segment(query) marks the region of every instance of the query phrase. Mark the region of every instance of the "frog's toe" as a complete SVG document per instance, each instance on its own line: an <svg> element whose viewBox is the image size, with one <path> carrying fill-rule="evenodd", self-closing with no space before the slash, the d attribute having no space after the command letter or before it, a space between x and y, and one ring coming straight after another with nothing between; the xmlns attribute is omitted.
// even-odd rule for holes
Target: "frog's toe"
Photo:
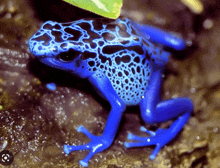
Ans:
<svg viewBox="0 0 220 168"><path fill-rule="evenodd" d="M88 167L88 162L87 162L83 160L82 160L78 162L81 164L79 165L82 165L84 167Z"/></svg>
<svg viewBox="0 0 220 168"><path fill-rule="evenodd" d="M82 150L90 149L91 148L87 145L65 145L64 144L63 149L66 154L68 154L73 151Z"/></svg>
<svg viewBox="0 0 220 168"><path fill-rule="evenodd" d="M71 153L70 152L70 148L69 147L71 146L67 145L64 145L63 148L64 152L67 154Z"/></svg>
<svg viewBox="0 0 220 168"><path fill-rule="evenodd" d="M146 141L148 137L142 137L135 135L131 133L129 133L127 137L127 139L132 140L139 141L143 142L141 141Z"/></svg>
<svg viewBox="0 0 220 168"><path fill-rule="evenodd" d="M148 157L152 160L153 160L157 157L156 156L160 150L163 146L162 146L158 143L155 148L151 155Z"/></svg>
<svg viewBox="0 0 220 168"><path fill-rule="evenodd" d="M151 131L147 129L143 126L141 126L140 129L140 131L144 132L152 136L155 136L157 134L153 131Z"/></svg>
<svg viewBox="0 0 220 168"><path fill-rule="evenodd" d="M141 137L133 135L131 136L127 139L132 140L139 141L137 142L125 142L124 144L126 148L137 147L147 146L156 145L156 143L154 139L151 138L153 137Z"/></svg>
<svg viewBox="0 0 220 168"><path fill-rule="evenodd" d="M82 132L83 133L90 139L94 139L97 137L95 136L88 131L84 126L80 125L77 129L78 132Z"/></svg>
<svg viewBox="0 0 220 168"><path fill-rule="evenodd" d="M140 129L140 131L144 132L152 136L155 136L161 134L166 131L166 129L160 128L155 131L156 132L152 131L151 131L147 129L143 126L141 126Z"/></svg>

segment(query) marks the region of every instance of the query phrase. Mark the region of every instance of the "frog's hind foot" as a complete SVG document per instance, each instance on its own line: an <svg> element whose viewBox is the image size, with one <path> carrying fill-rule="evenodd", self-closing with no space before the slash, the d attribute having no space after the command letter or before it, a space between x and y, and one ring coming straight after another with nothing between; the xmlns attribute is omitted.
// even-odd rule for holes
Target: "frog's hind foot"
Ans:
<svg viewBox="0 0 220 168"><path fill-rule="evenodd" d="M171 133L166 129L157 129L157 131L155 132L147 130L145 127L141 127L140 130L149 134L150 135L152 136L148 137L143 137L137 136L133 134L129 133L127 137L130 140L139 141L137 142L125 142L124 144L126 148L137 147L147 146L156 145L156 147L152 153L149 158L153 160L156 156L160 149L170 141L168 134Z"/></svg>
<svg viewBox="0 0 220 168"><path fill-rule="evenodd" d="M173 122L169 128L165 129L160 128L155 131L155 132L147 130L146 128L142 127L141 126L140 130L149 134L150 134L150 137L141 137L134 135L130 133L127 138L130 140L138 141L136 142L125 142L124 144L126 148L136 147L147 146L155 145L156 147L152 153L149 158L153 160L156 156L160 149L163 147L175 138L182 128L189 118L191 113L189 112L181 116L175 121Z"/></svg>
<svg viewBox="0 0 220 168"><path fill-rule="evenodd" d="M85 134L91 141L89 143L82 145L64 145L63 148L65 153L68 154L73 151L82 150L90 150L89 154L82 160L78 163L84 167L87 167L89 161L93 155L104 150L110 146L112 142L112 141L107 138L108 137L102 136L96 136L90 133L86 128L81 125L77 129L78 132L81 132Z"/></svg>

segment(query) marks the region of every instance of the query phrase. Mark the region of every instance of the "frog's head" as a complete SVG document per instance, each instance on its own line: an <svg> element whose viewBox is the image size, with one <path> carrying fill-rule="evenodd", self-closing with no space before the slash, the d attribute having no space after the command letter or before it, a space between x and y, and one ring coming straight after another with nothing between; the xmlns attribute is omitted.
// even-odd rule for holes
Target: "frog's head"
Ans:
<svg viewBox="0 0 220 168"><path fill-rule="evenodd" d="M77 63L78 69L80 60L91 57L95 57L95 55L97 48L97 44L94 48L91 35L87 31L84 23L75 22L63 23L59 23L51 21L46 21L41 27L32 37L29 41L29 48L32 54L42 62L52 67L58 68L64 70L73 71ZM89 23L85 24L89 26Z"/></svg>

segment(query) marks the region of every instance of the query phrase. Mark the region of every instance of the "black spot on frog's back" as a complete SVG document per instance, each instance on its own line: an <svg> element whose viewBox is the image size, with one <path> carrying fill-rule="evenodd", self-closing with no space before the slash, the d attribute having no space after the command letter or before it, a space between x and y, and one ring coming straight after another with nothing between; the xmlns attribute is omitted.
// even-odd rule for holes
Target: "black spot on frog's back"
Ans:
<svg viewBox="0 0 220 168"><path fill-rule="evenodd" d="M135 61L133 62L140 63L140 58L139 57L135 57L134 60Z"/></svg>
<svg viewBox="0 0 220 168"><path fill-rule="evenodd" d="M102 52L105 54L112 54L120 51L123 50L127 49L128 50L134 51L140 55L142 55L144 52L141 46L135 45L137 46L132 46L126 47L118 45L111 45L103 47Z"/></svg>
<svg viewBox="0 0 220 168"><path fill-rule="evenodd" d="M102 34L102 37L105 39L103 40L110 41L111 41L115 39L115 35L112 33L106 32Z"/></svg>
<svg viewBox="0 0 220 168"><path fill-rule="evenodd" d="M108 24L106 27L106 29L111 31L114 32L115 32L115 27L118 25L114 24Z"/></svg>
<svg viewBox="0 0 220 168"><path fill-rule="evenodd" d="M43 45L49 45L51 40L51 38L48 34L44 33L43 35L32 39L32 41L37 41L38 42L43 41L44 42Z"/></svg>
<svg viewBox="0 0 220 168"><path fill-rule="evenodd" d="M46 23L43 27L43 29L50 30L55 30L53 29L60 30L61 28L62 27L58 24L52 25L48 23Z"/></svg>
<svg viewBox="0 0 220 168"><path fill-rule="evenodd" d="M94 29L98 31L103 29L103 23L99 21L93 20L92 23Z"/></svg>
<svg viewBox="0 0 220 168"><path fill-rule="evenodd" d="M118 64L122 63L129 63L131 60L131 56L127 55L120 57L119 56L115 57L115 60L116 64L120 65Z"/></svg>
<svg viewBox="0 0 220 168"><path fill-rule="evenodd" d="M97 44L92 41L95 39L99 39L102 37L94 31L91 30L91 25L89 24L92 24L87 22L83 22L76 25L80 26L83 30L87 31L87 33L89 36L89 38L85 38L84 37L83 42L89 44L92 49L93 47L93 49L97 47Z"/></svg>
<svg viewBox="0 0 220 168"><path fill-rule="evenodd" d="M62 37L62 33L59 31L51 31L51 34L55 37L55 41L58 42L63 42L64 40Z"/></svg>
<svg viewBox="0 0 220 168"><path fill-rule="evenodd" d="M130 36L130 34L126 31L128 31L127 27L124 25L126 24L118 23L117 26L119 29L119 34L122 38L126 37L124 38L129 38Z"/></svg>
<svg viewBox="0 0 220 168"><path fill-rule="evenodd" d="M83 22L76 25L80 26L83 30L91 30L91 26L90 23L86 22Z"/></svg>
<svg viewBox="0 0 220 168"><path fill-rule="evenodd" d="M68 40L78 41L81 36L82 36L82 32L74 29L72 28L68 28L68 27L64 29L65 32L72 35L72 37L69 37Z"/></svg>

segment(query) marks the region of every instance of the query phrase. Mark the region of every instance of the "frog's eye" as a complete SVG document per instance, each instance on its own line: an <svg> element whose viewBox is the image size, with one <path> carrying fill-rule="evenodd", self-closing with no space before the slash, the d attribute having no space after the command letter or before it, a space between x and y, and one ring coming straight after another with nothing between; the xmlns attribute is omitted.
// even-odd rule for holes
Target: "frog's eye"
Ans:
<svg viewBox="0 0 220 168"><path fill-rule="evenodd" d="M70 62L74 60L76 58L81 54L81 52L73 50L73 49L68 50L70 51L60 53L58 56L58 59L64 62Z"/></svg>

